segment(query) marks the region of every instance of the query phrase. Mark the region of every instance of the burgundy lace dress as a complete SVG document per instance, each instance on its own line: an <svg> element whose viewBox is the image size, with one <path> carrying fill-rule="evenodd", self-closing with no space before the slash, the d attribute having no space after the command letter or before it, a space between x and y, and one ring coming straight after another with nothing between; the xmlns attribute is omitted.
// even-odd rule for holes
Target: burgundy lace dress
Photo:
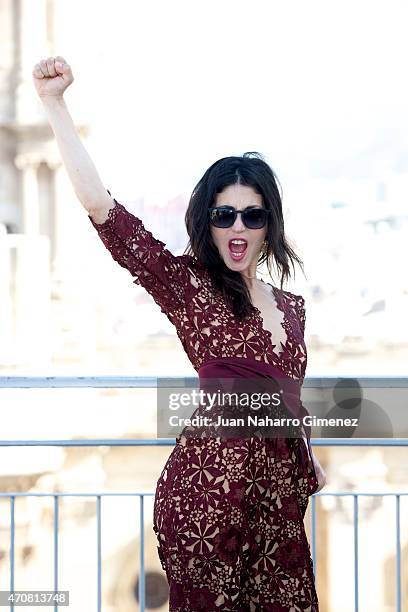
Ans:
<svg viewBox="0 0 408 612"><path fill-rule="evenodd" d="M261 438L225 439L217 437L190 438L180 435L158 480L154 508L154 530L158 539L158 553L169 583L170 612L206 611L275 612L318 612L318 600L315 588L312 560L303 522L309 498L319 488L308 444L301 438ZM175 327L179 338L194 368L199 374L212 365L233 367L238 371L263 372L276 371L300 387L304 379L307 357L304 339L305 315L304 297L270 286L285 337L279 348L273 343L272 333L264 327L259 309L243 323L238 321L214 287L206 269L195 257L188 255L175 256L143 226L143 222L115 200L106 221L99 225L89 218L112 257L132 274L134 283L144 287Z"/></svg>

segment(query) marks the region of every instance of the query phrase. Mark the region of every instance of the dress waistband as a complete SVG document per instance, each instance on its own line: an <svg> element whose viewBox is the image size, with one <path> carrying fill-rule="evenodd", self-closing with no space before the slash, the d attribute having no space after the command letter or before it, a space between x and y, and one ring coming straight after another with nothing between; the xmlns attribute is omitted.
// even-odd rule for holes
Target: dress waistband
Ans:
<svg viewBox="0 0 408 612"><path fill-rule="evenodd" d="M228 381L253 380L257 382L257 388L263 391L280 389L283 399L287 401L287 406L296 417L300 418L303 411L300 400L301 382L295 379L292 379L285 374L277 367L269 364L251 359L243 358L226 357L215 359L208 361L199 368L198 372L201 384L205 387L210 386L209 381Z"/></svg>
<svg viewBox="0 0 408 612"><path fill-rule="evenodd" d="M300 398L301 388L301 381L289 377L276 366L250 358L230 357L210 359L200 367L198 371L201 388L208 389L215 384L221 385L224 389L232 385L236 388L240 388L240 381L251 379L255 381L257 391L268 392L279 391L286 407L294 417L299 419L303 425L306 436L306 442L309 454L312 460L312 451L310 442L311 430L310 425L305 425L302 421L303 417L310 415ZM244 388L246 383L241 383Z"/></svg>

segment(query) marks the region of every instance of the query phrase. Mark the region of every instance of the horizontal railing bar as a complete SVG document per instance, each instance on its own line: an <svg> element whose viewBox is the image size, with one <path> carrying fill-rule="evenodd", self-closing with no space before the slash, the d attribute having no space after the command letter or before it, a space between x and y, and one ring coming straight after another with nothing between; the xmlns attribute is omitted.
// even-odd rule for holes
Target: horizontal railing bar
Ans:
<svg viewBox="0 0 408 612"><path fill-rule="evenodd" d="M67 439L57 440L0 440L0 446L81 446L79 447L86 446L175 446L175 438L164 438L162 439L94 439L72 440Z"/></svg>
<svg viewBox="0 0 408 612"><path fill-rule="evenodd" d="M138 497L143 496L153 496L156 494L153 492L79 492L75 493L61 492L57 493L53 492L49 493L41 492L0 492L0 497L21 496L38 497L65 497L69 496L80 497L88 497L111 496L134 496Z"/></svg>
<svg viewBox="0 0 408 612"><path fill-rule="evenodd" d="M84 387L107 388L157 388L157 377L144 377L110 376L103 377L97 376L66 376L44 377L37 377L12 376L8 377L0 377L0 388L80 388ZM162 377L168 379L175 379L185 378L189 381L191 377ZM192 380L197 380L193 376Z"/></svg>
<svg viewBox="0 0 408 612"><path fill-rule="evenodd" d="M408 438L349 438L351 439L343 438L311 438L312 445L321 446L408 446Z"/></svg>
<svg viewBox="0 0 408 612"><path fill-rule="evenodd" d="M133 439L129 438L127 439L77 439L43 440L0 440L0 446L71 446L75 447L90 446L174 446L176 438ZM408 446L408 438L349 438L311 438L312 445L319 446Z"/></svg>
<svg viewBox="0 0 408 612"><path fill-rule="evenodd" d="M0 376L0 388L80 388L84 387L107 388L156 388L158 379L172 380L179 381L183 379L191 384L198 380L198 376L186 375L178 376L163 376L159 377L153 376L36 376L32 377L20 376ZM340 379L345 380L358 380L361 386L371 387L408 387L408 377L400 376L379 377L373 376L341 376L331 377L307 376L302 383L304 387L314 387L329 388Z"/></svg>
<svg viewBox="0 0 408 612"><path fill-rule="evenodd" d="M134 496L138 497L143 496L154 496L155 492L85 492L69 493L61 492L57 493L53 492L48 493L42 492L0 492L0 497L19 497L23 496L36 497L66 497L70 496L77 497L119 496ZM357 493L353 492L319 492L312 495L316 496L368 496L372 497L401 496L408 496L408 492L396 491L398 492L385 492L381 493L377 492L361 492Z"/></svg>

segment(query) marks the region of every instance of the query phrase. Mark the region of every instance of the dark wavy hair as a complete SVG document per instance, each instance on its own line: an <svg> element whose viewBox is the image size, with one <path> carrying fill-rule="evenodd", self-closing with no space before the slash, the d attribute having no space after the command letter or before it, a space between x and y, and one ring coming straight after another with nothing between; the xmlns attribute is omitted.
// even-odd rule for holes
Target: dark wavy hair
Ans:
<svg viewBox="0 0 408 612"><path fill-rule="evenodd" d="M193 190L185 216L185 222L189 239L185 253L196 257L207 269L218 291L222 293L224 299L237 317L242 318L254 312L248 288L240 272L228 269L212 239L207 209L215 204L215 196L228 186L238 184L252 187L263 198L263 206L271 211L267 227L266 248L261 251L257 266L266 261L269 274L273 280L273 265L277 268L280 278L281 290L285 280L291 277L290 262L295 275L294 261L303 269L303 263L285 239L281 196L277 186L278 180L272 169L258 152L247 152L240 156L233 156L221 158L208 168Z"/></svg>

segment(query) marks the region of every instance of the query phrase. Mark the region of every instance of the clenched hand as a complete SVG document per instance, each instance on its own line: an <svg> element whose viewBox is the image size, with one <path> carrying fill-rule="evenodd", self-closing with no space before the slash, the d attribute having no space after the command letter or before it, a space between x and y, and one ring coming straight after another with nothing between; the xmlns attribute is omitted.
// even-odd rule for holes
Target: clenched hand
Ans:
<svg viewBox="0 0 408 612"><path fill-rule="evenodd" d="M61 97L66 89L74 80L71 68L63 57L57 56L42 60L34 66L32 73L34 84L37 92L40 98L51 97Z"/></svg>

